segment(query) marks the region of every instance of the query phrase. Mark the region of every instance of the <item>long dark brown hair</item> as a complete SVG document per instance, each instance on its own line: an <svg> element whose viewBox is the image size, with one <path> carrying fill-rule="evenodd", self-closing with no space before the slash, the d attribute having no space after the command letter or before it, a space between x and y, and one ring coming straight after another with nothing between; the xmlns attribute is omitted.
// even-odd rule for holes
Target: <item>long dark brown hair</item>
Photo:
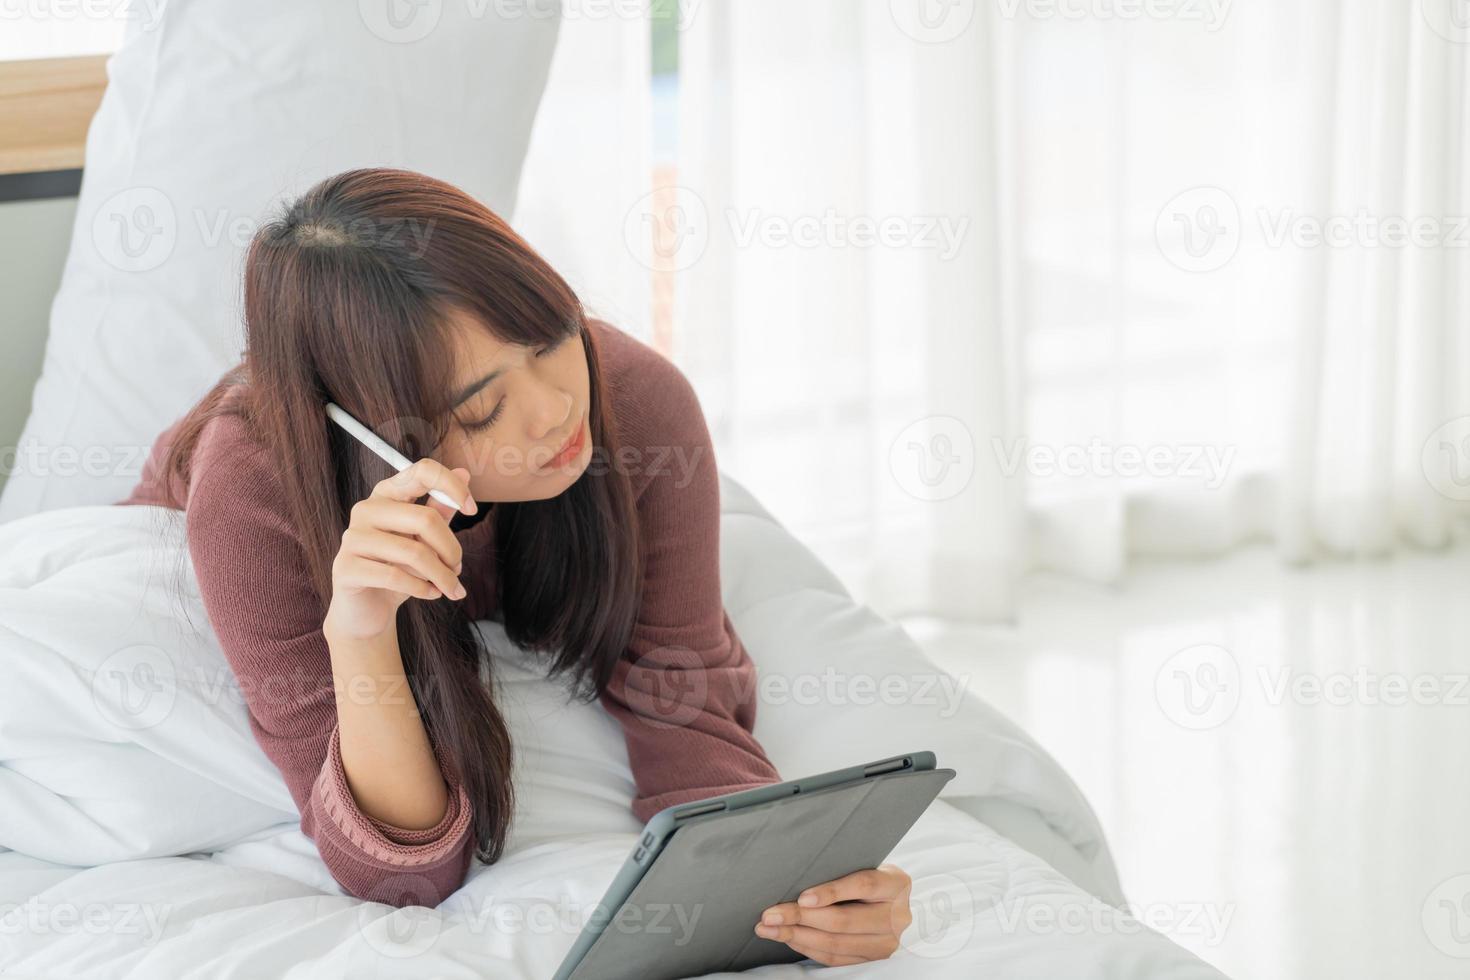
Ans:
<svg viewBox="0 0 1470 980"><path fill-rule="evenodd" d="M283 502L296 530L324 616L331 597L331 568L352 509L391 469L326 418L324 404L334 400L412 460L431 454L451 426L454 348L446 313L466 310L503 342L535 346L551 344L580 330L587 344L593 450L615 460L619 444L585 310L565 281L494 212L451 184L411 171L374 168L347 171L316 184L257 231L245 258L243 298L246 356L186 416L160 464L165 487L187 486L192 451L207 423L220 414L237 414L273 456ZM496 503L484 520L493 520L498 612L513 643L547 654L548 673L567 677L573 692L590 700L605 688L632 632L641 582L636 510L627 474L613 466L590 468L563 493L545 500ZM513 810L512 751L509 730L493 699L488 661L461 603L409 599L399 607L396 626L404 667L429 737L447 767L462 780L473 805L477 857L493 863L503 851Z"/></svg>

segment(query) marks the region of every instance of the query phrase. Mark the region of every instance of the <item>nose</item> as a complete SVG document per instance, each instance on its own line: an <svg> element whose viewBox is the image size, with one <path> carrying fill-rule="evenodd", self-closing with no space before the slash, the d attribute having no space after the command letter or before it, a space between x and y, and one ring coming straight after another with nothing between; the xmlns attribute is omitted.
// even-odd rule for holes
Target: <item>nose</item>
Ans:
<svg viewBox="0 0 1470 980"><path fill-rule="evenodd" d="M557 387L548 386L544 395L538 401L538 409L532 418L530 436L537 441L544 440L553 434L561 432L569 422L574 402L573 395Z"/></svg>

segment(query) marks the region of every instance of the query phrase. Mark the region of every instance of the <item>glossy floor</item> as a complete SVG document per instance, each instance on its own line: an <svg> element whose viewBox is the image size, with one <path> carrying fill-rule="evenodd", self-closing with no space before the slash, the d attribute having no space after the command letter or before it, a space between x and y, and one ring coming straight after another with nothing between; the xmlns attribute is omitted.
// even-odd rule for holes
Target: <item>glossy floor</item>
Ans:
<svg viewBox="0 0 1470 980"><path fill-rule="evenodd" d="M1086 792L1106 829L1130 900L1156 926L1238 980L1470 977L1470 551L1410 555L1390 561L1287 568L1262 548L1212 563L1143 565L1117 590L1041 578L1028 583L1015 629L958 627L925 619L903 623L939 663L968 680L969 687L1016 719L1058 758Z"/></svg>

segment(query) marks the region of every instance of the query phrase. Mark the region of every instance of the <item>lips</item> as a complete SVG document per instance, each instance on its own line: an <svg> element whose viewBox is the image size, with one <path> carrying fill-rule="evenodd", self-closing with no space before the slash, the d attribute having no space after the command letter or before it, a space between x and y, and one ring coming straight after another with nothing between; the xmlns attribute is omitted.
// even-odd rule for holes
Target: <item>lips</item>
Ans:
<svg viewBox="0 0 1470 980"><path fill-rule="evenodd" d="M585 426L580 419L577 429L551 460L546 464L548 468L554 468L568 462L580 452L584 441Z"/></svg>

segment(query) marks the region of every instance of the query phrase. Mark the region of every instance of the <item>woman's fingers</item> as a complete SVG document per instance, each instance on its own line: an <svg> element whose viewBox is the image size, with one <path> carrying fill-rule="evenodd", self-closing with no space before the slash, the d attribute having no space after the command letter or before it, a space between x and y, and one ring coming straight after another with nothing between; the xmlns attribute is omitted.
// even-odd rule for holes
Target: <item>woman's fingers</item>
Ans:
<svg viewBox="0 0 1470 980"><path fill-rule="evenodd" d="M866 933L872 934L900 931L907 926L907 922L895 921L900 911L899 906L889 902L842 904L817 908L802 908L795 903L783 903L767 909L762 917L762 923L768 925L803 925L829 932Z"/></svg>
<svg viewBox="0 0 1470 980"><path fill-rule="evenodd" d="M798 905L804 908L827 906L844 901L892 901L910 888L911 882L908 875L894 865L886 864L878 868L858 871L840 878L805 890L798 897Z"/></svg>
<svg viewBox="0 0 1470 980"><path fill-rule="evenodd" d="M407 468L375 484L372 496L401 501L412 501L436 489L461 502L461 508L465 514L475 514L477 507L468 487L468 470L452 470L432 458L425 457L418 460Z"/></svg>
<svg viewBox="0 0 1470 980"><path fill-rule="evenodd" d="M383 562L396 564L424 579L452 599L462 599L466 590L453 570L443 562L437 552L422 540L371 527L361 528L349 527L343 534L343 547L353 554Z"/></svg>
<svg viewBox="0 0 1470 980"><path fill-rule="evenodd" d="M428 600L438 599L442 593L433 584L394 565L385 564L356 554L339 554L334 580L337 585L353 588L373 588L387 590Z"/></svg>
<svg viewBox="0 0 1470 980"><path fill-rule="evenodd" d="M897 866L886 863L878 868L857 872L803 891L796 902L781 903L766 909L755 931L764 938L785 943L793 949L826 965L840 965L886 958L899 948L899 937L912 921L909 905L911 878Z"/></svg>
<svg viewBox="0 0 1470 980"><path fill-rule="evenodd" d="M431 496L425 500L424 505L429 507L441 516L446 523L454 517L457 511ZM459 467L451 470L468 488L469 470ZM467 489L463 500L473 505L477 509L477 503L473 501L472 493ZM471 509L465 513L474 513Z"/></svg>
<svg viewBox="0 0 1470 980"><path fill-rule="evenodd" d="M434 549L444 564L457 572L462 562L462 547L442 515L426 506L380 497L369 497L354 505L350 527L379 529L416 537Z"/></svg>

